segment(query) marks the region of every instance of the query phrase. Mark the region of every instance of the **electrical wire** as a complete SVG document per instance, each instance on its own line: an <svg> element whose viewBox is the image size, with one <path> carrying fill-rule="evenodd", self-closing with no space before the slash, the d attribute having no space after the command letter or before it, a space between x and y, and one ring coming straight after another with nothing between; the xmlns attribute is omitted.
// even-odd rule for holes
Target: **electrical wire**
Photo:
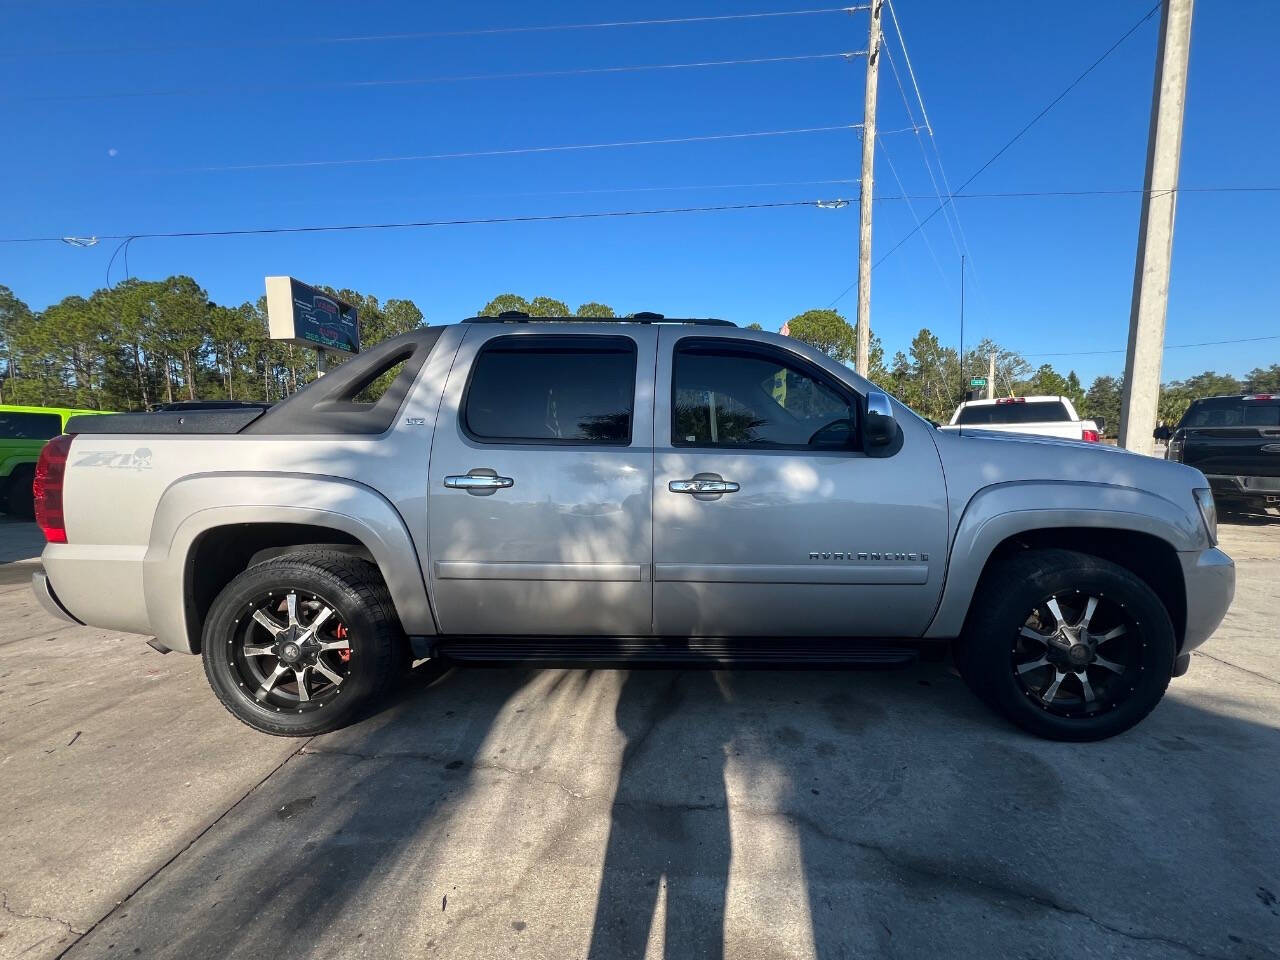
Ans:
<svg viewBox="0 0 1280 960"><path fill-rule="evenodd" d="M776 201L753 203L542 215L327 226L315 226L207 231L180 231L164 233L143 233L94 235L93 242L109 240L231 236L285 233L302 233L441 226L535 222L686 213L813 206L837 209L857 203L857 199L833 198L820 200ZM1058 191L1030 191L953 195L954 200L1136 196L1145 192L1142 188L1124 189ZM1197 187L1152 191L1153 194L1172 193L1280 193L1280 186L1258 186ZM67 242L71 234L53 236L0 238L0 243L20 243ZM933 199L930 195L903 195L877 195L874 202L883 202ZM670 189L690 189L743 186L751 184L708 185L687 188L679 187ZM856 180L815 181L857 184ZM640 189L667 189L656 187Z"/></svg>
<svg viewBox="0 0 1280 960"><path fill-rule="evenodd" d="M916 223L920 225L920 219L916 212L912 199L907 193L906 188L883 141L878 139L877 144L887 163L893 176L899 187L911 216ZM934 262L944 286L948 290L952 289L950 283L927 233L923 232L921 235Z"/></svg>
<svg viewBox="0 0 1280 960"><path fill-rule="evenodd" d="M1194 343L1174 344L1164 344L1164 350L1189 348L1280 340L1280 334L1254 337L1218 340ZM1126 347L1117 349L1021 354L1027 358L1058 357L1104 355L1126 353Z"/></svg>
<svg viewBox="0 0 1280 960"><path fill-rule="evenodd" d="M865 55L865 50L825 53L698 61L675 63L631 65L482 74L372 80L331 81L326 82L179 88L159 90L94 92L29 96L23 95L2 95L0 101L19 102L57 102L157 98L218 95L226 93L258 94L310 90L364 89L487 81L520 80L720 67L746 65L763 65L839 59L848 60Z"/></svg>
<svg viewBox="0 0 1280 960"><path fill-rule="evenodd" d="M430 154L388 156L367 158L303 161L292 161L223 165L185 168L173 172L210 172L343 166L520 155L558 152L747 139L840 131L858 129L861 124L838 124L814 127L634 140L581 144L510 148Z"/></svg>
<svg viewBox="0 0 1280 960"><path fill-rule="evenodd" d="M1015 144L1037 123L1046 115L1156 13L1161 8L1163 0L1156 3L1135 23L1016 133L968 178L958 188L957 193L973 182ZM899 249L939 212L947 204L941 204L924 218L920 226L911 230L873 263L873 270ZM831 307L849 293L858 284L856 279L831 301Z"/></svg>
<svg viewBox="0 0 1280 960"><path fill-rule="evenodd" d="M215 49L273 48L285 46L338 44L453 38L643 26L658 26L765 19L853 12L869 9L868 3L853 6L637 20L464 29L451 31L407 32L326 37L297 37L255 43L201 44L124 48L90 48L36 51L5 51L0 58L55 56L128 55Z"/></svg>
<svg viewBox="0 0 1280 960"><path fill-rule="evenodd" d="M171 239L180 238L205 238L399 229L470 225L546 222L679 214L783 208L831 206L838 209L852 202L843 198L817 200L775 201L752 203L554 214L353 224L182 231L100 235L99 240ZM0 238L0 243L63 242L63 237L46 236L23 238Z"/></svg>

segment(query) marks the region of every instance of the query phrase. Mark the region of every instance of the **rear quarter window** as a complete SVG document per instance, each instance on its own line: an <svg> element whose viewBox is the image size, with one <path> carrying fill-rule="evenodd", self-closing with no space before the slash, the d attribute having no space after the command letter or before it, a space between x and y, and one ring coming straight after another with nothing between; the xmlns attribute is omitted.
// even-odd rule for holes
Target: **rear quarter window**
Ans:
<svg viewBox="0 0 1280 960"><path fill-rule="evenodd" d="M635 343L630 338L597 336L545 336L496 337L483 347L474 364L464 402L463 423L469 436L481 442L629 445L631 439L637 354Z"/></svg>
<svg viewBox="0 0 1280 960"><path fill-rule="evenodd" d="M989 404L965 407L961 412L958 423L962 425L1017 424L1048 422L1069 422L1071 418L1065 405L1060 401L1032 401Z"/></svg>
<svg viewBox="0 0 1280 960"><path fill-rule="evenodd" d="M48 413L10 412L0 414L0 439L48 440L60 433L62 429L62 420L58 414Z"/></svg>

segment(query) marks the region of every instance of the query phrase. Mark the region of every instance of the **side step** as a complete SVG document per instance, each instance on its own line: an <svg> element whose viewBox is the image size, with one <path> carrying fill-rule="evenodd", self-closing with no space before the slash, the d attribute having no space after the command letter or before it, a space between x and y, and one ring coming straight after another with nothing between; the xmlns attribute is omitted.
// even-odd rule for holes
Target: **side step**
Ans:
<svg viewBox="0 0 1280 960"><path fill-rule="evenodd" d="M908 665L918 659L919 652L914 646L883 641L813 638L779 639L770 638L724 639L490 637L436 637L433 656L464 662L523 662L544 665L578 665L595 663L700 666L855 666L880 667Z"/></svg>

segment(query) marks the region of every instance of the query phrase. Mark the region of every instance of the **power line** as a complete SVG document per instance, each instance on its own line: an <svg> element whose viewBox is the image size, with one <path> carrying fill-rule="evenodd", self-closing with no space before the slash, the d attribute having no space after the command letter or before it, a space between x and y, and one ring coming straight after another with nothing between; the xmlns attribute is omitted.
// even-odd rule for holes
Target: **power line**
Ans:
<svg viewBox="0 0 1280 960"><path fill-rule="evenodd" d="M259 43L200 44L126 48L89 48L40 51L5 51L0 57L81 56L176 52L193 50L271 48L283 46L341 44L450 38L646 26L658 26L765 19L853 12L868 9L866 4L852 6L718 15L585 23L478 28L449 31L410 32L322 37L288 38Z"/></svg>
<svg viewBox="0 0 1280 960"><path fill-rule="evenodd" d="M630 65L500 73L390 79L338 81L309 83L177 88L164 90L116 91L29 96L21 95L0 95L0 101L21 102L54 102L157 98L216 95L226 93L243 93L256 94L318 89L329 90L416 86L484 81L520 80L720 67L746 65L762 65L838 59L851 60L866 53L862 51L841 52L699 61L675 63Z"/></svg>
<svg viewBox="0 0 1280 960"><path fill-rule="evenodd" d="M918 225L920 221L911 198L907 193L906 187L898 173L890 155L882 140L878 145L902 194L912 218ZM922 236L946 289L952 289L927 233L923 233Z"/></svg>
<svg viewBox="0 0 1280 960"><path fill-rule="evenodd" d="M888 0L889 13L920 109L924 129L928 135L940 176L948 197L953 193L945 168L932 124L927 115L927 111L905 40L892 0ZM970 273L977 281L977 273L971 251L956 208L949 204L949 209L943 212L957 252L967 264ZM917 129L916 137L924 164L940 205L944 204L943 199L922 139ZM893 58L888 56L890 63L905 105L906 96ZM959 243L955 240L958 232ZM910 107L907 114L911 116ZM979 285L980 297L982 292Z"/></svg>
<svg viewBox="0 0 1280 960"><path fill-rule="evenodd" d="M1159 10L1162 4L1162 0L1155 4L1105 51L1002 146L957 189L961 191L975 180L1020 139ZM925 217L920 225L911 230L873 264L873 269L881 264L902 246L948 204L942 203ZM856 280L831 301L831 307L850 292L856 285Z"/></svg>
<svg viewBox="0 0 1280 960"><path fill-rule="evenodd" d="M685 213L762 209L827 205L835 209L859 202L843 198L818 200L776 201L755 203L560 214L348 225L223 230L219 231L183 231L167 233L94 234L92 241L133 239L253 235L265 234L351 231L356 230L553 221ZM1143 194L1142 188L1124 189L1062 191L1033 191L953 195L953 200L1027 198L1076 198L1100 196L1134 196ZM1272 186L1246 186L1179 188L1179 193L1280 193L1280 185ZM89 242L68 234L55 236L0 238L0 243L27 243L60 242L85 245ZM930 200L931 195L877 195L875 202ZM753 184L709 184L689 187L675 187L670 189L711 189L719 187L749 187ZM813 183L856 183L856 180L813 181ZM639 189L669 189L661 187ZM807 181L793 181L798 185Z"/></svg>
<svg viewBox="0 0 1280 960"><path fill-rule="evenodd" d="M386 156L382 157L330 160L273 162L211 166L186 168L176 172L217 172L246 170L281 169L359 165L504 156L557 152L733 140L830 132L858 129L861 124L838 124L824 126L747 132L633 140L582 144L540 146L429 154Z"/></svg>
<svg viewBox="0 0 1280 960"><path fill-rule="evenodd" d="M555 214L351 224L183 231L97 235L96 240L118 240L200 238L378 230L474 225L563 221L646 216L783 208L831 206L845 207L851 202L842 198L817 200L777 201L750 203ZM0 238L0 243L64 242L62 235L24 238Z"/></svg>
<svg viewBox="0 0 1280 960"><path fill-rule="evenodd" d="M1163 349L1167 350L1233 344L1247 343L1280 340L1280 335L1268 335L1255 337L1229 339L1180 344L1166 344ZM1082 356L1120 354L1127 352L1124 347L1118 349L1021 354L1028 358Z"/></svg>

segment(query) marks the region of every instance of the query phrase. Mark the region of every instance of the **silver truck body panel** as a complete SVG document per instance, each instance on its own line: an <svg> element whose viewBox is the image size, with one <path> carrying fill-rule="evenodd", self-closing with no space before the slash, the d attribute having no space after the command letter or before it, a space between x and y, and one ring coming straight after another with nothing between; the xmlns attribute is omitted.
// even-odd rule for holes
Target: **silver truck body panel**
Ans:
<svg viewBox="0 0 1280 960"><path fill-rule="evenodd" d="M897 452L882 459L851 451L715 449L672 446L672 346L684 336L747 341L795 354L863 397L872 385L830 358L788 337L727 327L495 323L448 326L432 350L390 429L380 435L80 435L72 443L63 493L69 544L49 544L42 559L59 606L76 619L99 626L154 635L169 648L194 651L200 642L185 586L192 549L206 531L231 524L303 523L339 531L362 542L383 573L406 631L417 634L530 636L866 637L947 639L960 631L975 586L992 551L1011 536L1046 527L1103 528L1156 536L1177 551L1187 593L1186 650L1212 633L1232 597L1233 566L1211 543L1190 491L1208 484L1197 470L1092 444L978 431L941 432L895 401L892 409L904 436ZM638 366L630 445L479 443L458 422L472 360L489 339L566 333L630 338ZM478 469L513 479L513 486L481 494L445 487L444 478ZM668 484L715 473L740 488L710 500L670 491Z"/></svg>
<svg viewBox="0 0 1280 960"><path fill-rule="evenodd" d="M794 339L751 331L671 327L661 329L654 424L655 480L653 485L655 634L679 636L828 636L913 637L921 634L935 609L945 573L948 499L930 425L911 416L899 419L906 436L898 454L881 460L848 451L698 449L672 446L672 361L674 344L685 338L739 340L767 344L821 367L834 379L863 394L871 386L849 370ZM716 474L742 488L712 501L670 491L669 483L703 473Z"/></svg>
<svg viewBox="0 0 1280 960"><path fill-rule="evenodd" d="M480 442L464 434L458 415L472 362L482 346L494 338L545 335L543 325L470 324L445 388L440 426L434 437L428 495L428 514L432 597L443 633L460 634L648 636L651 628L651 520L653 381L657 331L652 325L574 324L574 337L626 337L635 344L637 374L630 446L558 445ZM444 476L465 474L484 467L513 480L513 486L481 494L444 487Z"/></svg>
<svg viewBox="0 0 1280 960"><path fill-rule="evenodd" d="M431 440L441 395L463 328L448 328L423 367L392 429L380 437L237 435L83 435L73 441L64 487L64 507L70 544L47 544L41 559L65 607L78 618L102 627L152 635L172 650L193 650L198 644L198 629L187 623L182 583L188 548L201 533L228 522L320 522L358 537L371 550L392 592L405 630L423 635L437 632L417 558L427 556L425 483ZM190 516L179 514L190 503Z"/></svg>

